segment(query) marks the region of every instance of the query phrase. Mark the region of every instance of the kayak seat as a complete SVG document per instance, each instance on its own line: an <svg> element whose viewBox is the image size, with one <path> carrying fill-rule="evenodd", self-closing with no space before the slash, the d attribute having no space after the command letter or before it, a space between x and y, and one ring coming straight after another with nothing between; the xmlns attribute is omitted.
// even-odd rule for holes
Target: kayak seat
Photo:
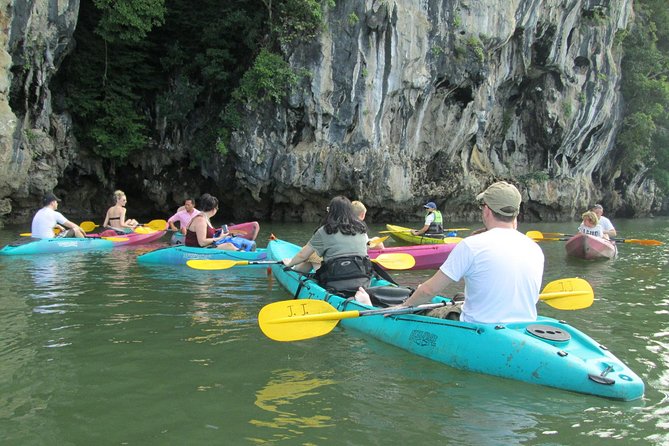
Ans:
<svg viewBox="0 0 669 446"><path fill-rule="evenodd" d="M369 295L371 301L374 306L383 308L403 303L413 292L414 290L408 287L386 286L378 286L374 287L364 288Z"/></svg>

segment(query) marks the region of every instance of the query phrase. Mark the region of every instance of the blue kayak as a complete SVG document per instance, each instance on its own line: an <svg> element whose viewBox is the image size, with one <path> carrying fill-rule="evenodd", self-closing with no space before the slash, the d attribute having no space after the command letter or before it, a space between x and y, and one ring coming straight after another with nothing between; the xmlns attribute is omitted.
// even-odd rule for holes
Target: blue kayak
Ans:
<svg viewBox="0 0 669 446"><path fill-rule="evenodd" d="M111 249L114 245L113 241L95 238L53 238L49 239L42 239L29 241L24 243L9 244L0 249L0 255L23 255L46 254L53 254L77 251L104 250Z"/></svg>
<svg viewBox="0 0 669 446"><path fill-rule="evenodd" d="M205 260L244 260L248 261L263 260L267 259L267 254L266 249L262 248L250 252L236 251L208 248L189 247L182 245L161 248L148 252L137 257L138 263L153 264L185 265L188 260L198 259Z"/></svg>
<svg viewBox="0 0 669 446"><path fill-rule="evenodd" d="M631 369L600 344L570 325L551 318L539 316L536 321L501 324L481 324L456 321L415 314L389 315L375 315L346 319L339 322L343 327L353 329L413 353L459 369L476 372L587 394L627 401L642 398L645 384ZM339 311L353 310L364 311L374 308L353 301L345 302L344 298L327 292L315 282L294 271L285 271L282 266L272 265L272 271L278 281L296 298L325 300ZM269 241L268 250L271 259L291 258L300 250L299 246L280 240ZM371 286L389 286L388 282L375 280ZM434 302L450 300L438 296Z"/></svg>

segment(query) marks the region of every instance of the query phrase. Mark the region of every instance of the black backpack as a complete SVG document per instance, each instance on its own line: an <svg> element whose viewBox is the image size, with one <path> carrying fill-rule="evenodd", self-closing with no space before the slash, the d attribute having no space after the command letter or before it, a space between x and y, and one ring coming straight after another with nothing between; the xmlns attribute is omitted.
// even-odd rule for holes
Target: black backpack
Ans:
<svg viewBox="0 0 669 446"><path fill-rule="evenodd" d="M328 259L316 272L314 278L322 286L327 289L331 289L337 291L351 291L355 292L359 287L369 287L373 272L372 263L368 256L351 255Z"/></svg>

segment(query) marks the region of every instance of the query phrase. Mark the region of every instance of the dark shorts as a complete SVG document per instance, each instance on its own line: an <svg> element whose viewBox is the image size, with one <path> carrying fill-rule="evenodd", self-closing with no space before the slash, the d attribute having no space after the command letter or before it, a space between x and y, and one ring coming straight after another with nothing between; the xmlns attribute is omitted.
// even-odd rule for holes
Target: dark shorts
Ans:
<svg viewBox="0 0 669 446"><path fill-rule="evenodd" d="M68 229L64 231L62 231L55 237L58 238L72 238L76 237L76 235L73 229Z"/></svg>

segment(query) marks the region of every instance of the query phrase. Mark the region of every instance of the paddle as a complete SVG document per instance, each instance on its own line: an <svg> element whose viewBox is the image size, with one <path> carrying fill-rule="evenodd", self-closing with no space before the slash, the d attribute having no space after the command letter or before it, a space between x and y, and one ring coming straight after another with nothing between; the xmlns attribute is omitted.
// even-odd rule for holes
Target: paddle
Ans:
<svg viewBox="0 0 669 446"><path fill-rule="evenodd" d="M374 248L385 241L390 237L388 236L385 236L381 237L376 237L372 239L368 242L368 247L370 248Z"/></svg>
<svg viewBox="0 0 669 446"><path fill-rule="evenodd" d="M468 231L471 229L467 228L447 228L449 229L444 229L444 233L449 232L456 231ZM410 229L408 230L393 231L389 230L383 231L379 231L379 233L388 233L407 232L411 232L412 230ZM430 236L425 236L428 237Z"/></svg>
<svg viewBox="0 0 669 446"><path fill-rule="evenodd" d="M99 238L112 241L113 242L121 242L130 240L126 237L98 237L96 233L93 235L87 236L87 238ZM22 233L21 236L31 236L31 233ZM55 235L56 234L60 233L60 230L56 228L54 231Z"/></svg>
<svg viewBox="0 0 669 446"><path fill-rule="evenodd" d="M309 299L295 299L284 301L274 302L263 307L258 316L258 322L262 331L268 338L278 341L288 342L312 338L324 335L332 331L337 324L339 320L364 316L404 314L442 307L446 303L427 304L414 307L396 308L386 308L374 310L359 311L355 310L340 312L326 301Z"/></svg>
<svg viewBox="0 0 669 446"><path fill-rule="evenodd" d="M215 259L211 260L203 259L191 259L186 262L188 267L199 270L223 270L231 268L235 266L252 265L263 265L282 264L283 261L268 260L250 261L243 261L223 259Z"/></svg>
<svg viewBox="0 0 669 446"><path fill-rule="evenodd" d="M162 231L167 229L168 225L167 221L162 219L155 219L148 222L150 223L139 225L141 226L145 226L150 228L156 231Z"/></svg>
<svg viewBox="0 0 669 446"><path fill-rule="evenodd" d="M539 241L543 240L548 241L566 241L574 235L555 233L543 233L539 231L533 230L535 231L529 231L525 234L531 238ZM644 245L649 246L659 246L665 244L662 242L657 240L651 239L626 239L612 238L609 240L621 243L632 243ZM550 235L553 234L559 234L565 237L564 238L546 237L546 235Z"/></svg>
<svg viewBox="0 0 669 446"><path fill-rule="evenodd" d="M324 335L333 330L339 320L364 316L406 314L448 305L447 303L426 304L413 307L393 308L360 311L354 310L340 312L330 304L321 300L299 299L271 303L262 308L258 316L259 325L264 334L271 339L279 341L293 341L307 339ZM553 281L546 285L539 297L549 305L559 309L572 310L586 308L592 304L594 297L592 289L588 282L579 278L572 278Z"/></svg>
<svg viewBox="0 0 669 446"><path fill-rule="evenodd" d="M86 232L88 232L92 231L96 228L100 226L91 221L83 221L79 226L80 226L80 228Z"/></svg>
<svg viewBox="0 0 669 446"><path fill-rule="evenodd" d="M124 242L129 240L129 238L125 237L98 237L101 239L108 240L114 242Z"/></svg>
<svg viewBox="0 0 669 446"><path fill-rule="evenodd" d="M24 233L18 234L22 237L28 237L32 236L32 233L30 232L26 233ZM53 229L55 235L59 234L61 231L61 229L57 227Z"/></svg>
<svg viewBox="0 0 669 446"><path fill-rule="evenodd" d="M187 265L193 269L206 270L222 270L231 268L235 266L247 265L270 264L280 264L284 262L280 261L269 260L259 261L216 260L193 259L187 261ZM387 269L394 270L402 270L411 269L415 264L415 259L411 254L405 253L385 253L380 255L375 259L371 259L371 261L379 264Z"/></svg>

